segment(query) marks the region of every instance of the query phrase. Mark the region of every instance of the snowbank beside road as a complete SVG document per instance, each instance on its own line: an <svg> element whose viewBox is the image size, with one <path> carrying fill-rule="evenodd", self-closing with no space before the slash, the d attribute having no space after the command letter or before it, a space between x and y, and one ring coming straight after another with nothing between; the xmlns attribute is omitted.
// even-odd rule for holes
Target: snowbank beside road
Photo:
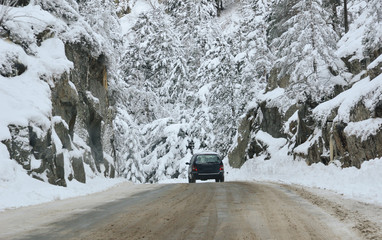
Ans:
<svg viewBox="0 0 382 240"><path fill-rule="evenodd" d="M226 181L268 181L289 184L295 184L307 187L330 190L343 195L344 197L364 202L382 205L382 158L364 162L359 170L354 167L346 168L342 168L335 163L326 166L320 163L309 166L303 161L294 161L291 156L283 155L279 155L271 160L264 160L265 156L249 160L243 165L241 169L235 169L226 167L227 172L226 177Z"/></svg>
<svg viewBox="0 0 382 240"><path fill-rule="evenodd" d="M354 167L345 168L341 168L340 163L335 161L327 166L321 163L313 164L309 166L303 161L293 160L293 156L288 155L288 147L285 143L282 138L276 139L265 133L260 131L260 137L263 143L267 145L270 150L270 156L264 155L246 161L240 169L230 167L227 158L224 159L225 169L226 172L225 177L225 181L263 181L298 185L311 188L326 189L342 195L346 198L352 199L368 203L382 205L382 158L366 161L362 165L360 170ZM160 183L172 183L187 182L187 179L168 179L160 181Z"/></svg>
<svg viewBox="0 0 382 240"><path fill-rule="evenodd" d="M344 197L374 204L382 205L382 174L382 158L364 162L361 169L353 168L341 168L334 163L328 166L319 163L308 166L302 161L293 161L291 156L284 155L286 149L282 148L278 152L274 154L272 160L264 160L265 156L260 156L259 158L248 160L241 169L234 169L225 164L226 174L226 181L266 181L289 184L295 184L307 187L324 189L333 191L343 195ZM87 184L83 184L76 181L68 182L68 188L51 185L31 178L21 166L12 160L1 161L0 170L0 211L11 208L26 206L86 195L105 190L126 181L125 179L106 179L100 176L95 176L92 178L88 178ZM164 179L159 183L186 183L187 179L182 178L180 179ZM2 171L3 169L14 169L12 173ZM7 164L10 166L3 166Z"/></svg>
<svg viewBox="0 0 382 240"><path fill-rule="evenodd" d="M52 185L51 184L34 179L28 175L24 169L14 160L3 159L1 155L1 148L0 151L0 211L7 209L33 205L48 202L80 196L82 196L97 192L100 192L123 182L127 181L121 178L115 179L108 179L101 176L94 176L91 178L87 177L87 183L85 184L73 180L67 182L68 187L63 187Z"/></svg>

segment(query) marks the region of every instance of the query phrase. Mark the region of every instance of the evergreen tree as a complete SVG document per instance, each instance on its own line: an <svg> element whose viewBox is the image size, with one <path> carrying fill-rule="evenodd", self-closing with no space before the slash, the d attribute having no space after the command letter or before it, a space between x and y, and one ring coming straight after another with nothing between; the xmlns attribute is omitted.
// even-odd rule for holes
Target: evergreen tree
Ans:
<svg viewBox="0 0 382 240"><path fill-rule="evenodd" d="M363 44L364 42L365 49L369 54L373 54L376 51L381 51L382 47L382 2L379 0L371 0L369 3L367 11L368 11L368 15L370 19L370 20L366 27L365 35L363 39Z"/></svg>
<svg viewBox="0 0 382 240"><path fill-rule="evenodd" d="M246 95L245 99L246 101L251 100L255 97L255 93L260 89L263 89L266 82L274 60L274 57L269 48L267 43L268 41L267 30L269 26L267 19L269 16L270 2L263 0L248 0L243 2L242 12L243 18L240 23L240 27L235 35L235 42L232 47L238 48L235 58L236 66L242 80L242 94Z"/></svg>
<svg viewBox="0 0 382 240"><path fill-rule="evenodd" d="M178 101L182 98L188 83L188 68L187 61L184 57L183 48L180 41L171 24L170 17L164 13L162 9L158 8L148 13L142 14L133 28L128 34L129 41L124 55L122 60L123 64L122 68L125 81L130 85L142 90L153 94L159 98L159 102L166 103Z"/></svg>
<svg viewBox="0 0 382 240"><path fill-rule="evenodd" d="M279 70L278 79L285 78L289 79L290 96L296 96L298 100L305 101L309 96L313 101L318 102L331 95L333 89L335 84L343 84L344 80L339 75L343 70L343 64L334 53L336 49L336 44L339 38L333 29L330 20L330 15L322 6L322 0L308 0L299 2L291 8L297 13L285 23L288 30L272 42L272 46L278 58L274 66Z"/></svg>
<svg viewBox="0 0 382 240"><path fill-rule="evenodd" d="M101 0L93 0L91 1L81 1L78 5L79 11L86 21L94 31L94 36L92 36L92 42L99 46L99 52L95 54L103 54L107 57L109 62L109 66L113 67L117 65L119 53L121 50L122 43L121 34L121 29L120 25L119 20L116 14L116 7L113 2Z"/></svg>

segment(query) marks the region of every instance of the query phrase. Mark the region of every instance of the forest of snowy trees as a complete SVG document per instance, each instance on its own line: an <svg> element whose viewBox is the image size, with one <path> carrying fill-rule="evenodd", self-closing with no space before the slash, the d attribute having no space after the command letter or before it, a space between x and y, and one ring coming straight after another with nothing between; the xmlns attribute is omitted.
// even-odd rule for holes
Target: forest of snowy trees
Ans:
<svg viewBox="0 0 382 240"><path fill-rule="evenodd" d="M76 0L32 0L28 1L0 1L4 6L0 12L1 37L21 46L12 61L19 61L16 56L21 51L34 57L44 39L57 38L65 44L66 55L85 52L90 66L78 59L71 74L85 76L85 83L75 83L77 90L81 84L89 84L91 75L100 82L98 89L83 88L83 101L95 108L83 119L83 123L67 127L72 139L77 134L83 141L77 144L100 163L109 162L119 174L135 182L156 182L163 179L186 177L186 164L194 150L212 150L221 153L233 167L241 167L243 163L259 156L271 157L264 142L256 134L265 132L274 138L282 138L289 156L297 160L304 160L309 164L320 162L327 164L337 160L344 166L361 167L361 162L382 156L382 149L369 147L382 145L381 123L382 111L381 67L382 39L382 4L380 0L274 0L114 0ZM5 78L12 72L10 58L3 58L0 70ZM23 19L23 7L32 9L29 18L39 23L33 24ZM6 133L4 138L10 139L7 125L2 128ZM46 20L38 19L45 13ZM357 152L351 152L355 149L364 149Z"/></svg>
<svg viewBox="0 0 382 240"><path fill-rule="evenodd" d="M141 13L123 37L124 49L120 64L120 77L124 80L119 87L125 94L119 94L116 126L122 141L118 143L120 168L128 178L138 181L156 181L162 177L177 177L185 172L184 163L189 156L188 143L194 141L196 149L208 149L217 151L226 156L235 140L235 136L243 114L260 104L263 95L281 87L285 93L269 105L278 109L285 119L298 104L307 103L309 111L321 103L333 98L341 92L351 87L354 75L338 53L339 42L345 35L344 3L340 1L318 0L262 0L222 1L223 8L218 12L216 2L207 0L185 1L168 0L158 3L151 0L149 8ZM356 51L365 51L369 49L381 49L381 29L372 25L380 22L380 2L376 0L364 1L347 1L350 31L354 31L354 23L365 13L368 24L362 42L365 46L349 47ZM132 12L139 1L129 2Z"/></svg>

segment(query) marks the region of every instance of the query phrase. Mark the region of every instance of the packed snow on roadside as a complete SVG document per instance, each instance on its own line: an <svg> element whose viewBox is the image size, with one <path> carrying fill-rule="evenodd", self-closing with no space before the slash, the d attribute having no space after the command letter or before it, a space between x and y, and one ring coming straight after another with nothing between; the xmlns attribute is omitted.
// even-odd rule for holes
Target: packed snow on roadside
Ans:
<svg viewBox="0 0 382 240"><path fill-rule="evenodd" d="M255 138L261 139L262 143L266 144L270 150L271 155L269 161L267 155L262 155L253 159L247 160L241 168L237 169L230 167L227 158L223 159L225 166L225 181L241 181L272 182L298 185L311 188L323 189L335 192L342 195L346 198L373 204L382 205L382 158L366 161L362 165L360 170L354 167L346 168L341 168L340 163L335 161L327 166L321 163L313 164L309 167L305 161L293 160L293 156L288 155L288 146L285 139L281 138L274 138L267 133L260 131ZM187 182L187 179L167 179L159 182L162 183L174 183ZM370 131L372 131L376 124L371 124Z"/></svg>
<svg viewBox="0 0 382 240"><path fill-rule="evenodd" d="M273 153L270 160L265 160L266 156L260 156L254 159L249 160L239 169L234 169L229 167L226 158L226 181L267 181L288 184L294 184L314 188L326 189L341 194L346 198L353 199L364 202L382 205L382 158L366 161L362 165L360 169L354 167L346 168L341 168L340 163L335 161L327 166L321 163L313 164L309 166L303 161L293 160L293 156L288 155L288 146L283 144L283 139L276 139L266 133L262 133L262 138L268 138L267 143L269 148L273 149Z"/></svg>
<svg viewBox="0 0 382 240"><path fill-rule="evenodd" d="M87 195L93 193L102 191L112 187L127 180L121 178L113 179L109 179L96 175L90 171L87 171L87 183L85 184L73 180L67 182L68 187L63 187L52 185L48 183L40 181L29 176L26 171L16 161L9 159L9 155L6 147L2 144L0 144L0 211L13 208L27 206L79 196Z"/></svg>

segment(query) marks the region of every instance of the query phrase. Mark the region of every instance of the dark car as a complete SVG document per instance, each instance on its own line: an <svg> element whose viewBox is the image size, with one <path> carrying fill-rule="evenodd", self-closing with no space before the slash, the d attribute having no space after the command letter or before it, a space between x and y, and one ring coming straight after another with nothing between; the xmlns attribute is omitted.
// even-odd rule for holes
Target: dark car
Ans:
<svg viewBox="0 0 382 240"><path fill-rule="evenodd" d="M195 183L196 179L201 180L215 179L216 182L224 182L224 166L221 157L217 153L213 152L205 152L203 153L198 153L193 155L190 162L185 164L189 165L188 173L188 177L189 183Z"/></svg>

